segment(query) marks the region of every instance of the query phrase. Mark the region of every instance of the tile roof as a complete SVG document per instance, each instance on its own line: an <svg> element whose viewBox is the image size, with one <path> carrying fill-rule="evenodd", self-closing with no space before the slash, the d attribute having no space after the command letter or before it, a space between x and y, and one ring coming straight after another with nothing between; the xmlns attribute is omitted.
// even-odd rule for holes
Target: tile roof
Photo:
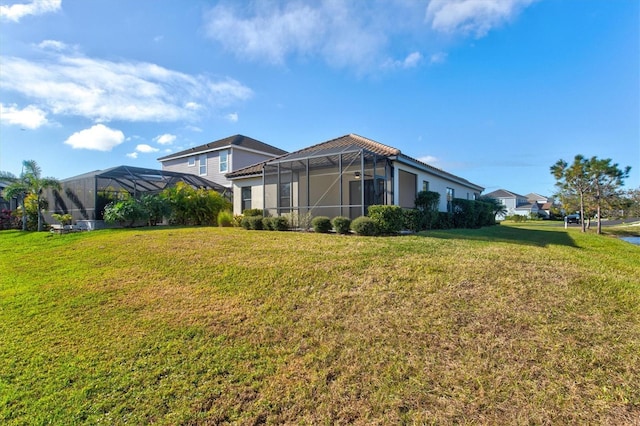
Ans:
<svg viewBox="0 0 640 426"><path fill-rule="evenodd" d="M316 155L329 155L364 149L372 152L376 154L388 157L400 154L400 150L355 134L349 134L337 138L310 146L294 152L284 154L269 161L286 161L294 159L298 159ZM262 168L265 162L260 163L231 172L226 175L227 178L233 178L258 174L262 172Z"/></svg>
<svg viewBox="0 0 640 426"><path fill-rule="evenodd" d="M249 137L237 134L239 135L230 136L222 139L198 146L174 153L158 158L158 161L165 161L170 159L182 157L224 148L230 146L237 146L278 156L286 153L286 151Z"/></svg>
<svg viewBox="0 0 640 426"><path fill-rule="evenodd" d="M319 143L303 149L277 157L273 159L231 172L225 176L230 179L260 174L265 163L294 160L313 156L332 155L364 149L366 150L385 157L395 157L401 161L403 160L416 163L423 168L435 173L442 175L450 179L457 180L476 187L481 190L482 188L464 179L427 164L421 161L403 154L398 149L352 133L325 142Z"/></svg>

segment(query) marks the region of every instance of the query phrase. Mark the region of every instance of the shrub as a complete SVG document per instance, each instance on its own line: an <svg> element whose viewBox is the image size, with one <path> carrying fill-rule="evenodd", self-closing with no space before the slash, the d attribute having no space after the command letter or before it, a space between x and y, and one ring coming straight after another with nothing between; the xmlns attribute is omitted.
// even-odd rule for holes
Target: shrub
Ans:
<svg viewBox="0 0 640 426"><path fill-rule="evenodd" d="M422 212L416 209L402 209L403 219L403 228L409 230L416 232L423 230L421 223L421 219L423 215Z"/></svg>
<svg viewBox="0 0 640 426"><path fill-rule="evenodd" d="M110 203L106 205L103 214L104 222L111 223L117 223L124 227L132 227L136 221L143 219L145 216L145 212L141 204L135 199L131 198L124 200Z"/></svg>
<svg viewBox="0 0 640 426"><path fill-rule="evenodd" d="M368 215L376 224L380 233L387 234L395 234L401 232L403 225L403 214L401 206L389 205L373 205L368 207Z"/></svg>
<svg viewBox="0 0 640 426"><path fill-rule="evenodd" d="M171 208L171 215L170 222L183 225L216 225L217 216L220 211L230 209L230 203L220 194L213 190L201 189L195 189L183 182L179 182L173 187L164 189L160 196L167 201Z"/></svg>
<svg viewBox="0 0 640 426"><path fill-rule="evenodd" d="M63 225L69 225L72 223L73 219L71 214L60 214L55 213L51 214L52 218L59 222Z"/></svg>
<svg viewBox="0 0 640 426"><path fill-rule="evenodd" d="M242 225L242 220L244 216L242 215L234 215L233 218L233 226L236 227L241 227Z"/></svg>
<svg viewBox="0 0 640 426"><path fill-rule="evenodd" d="M453 227L452 221L451 218L451 214L447 212L437 212L436 218L433 225L433 229L449 229Z"/></svg>
<svg viewBox="0 0 640 426"><path fill-rule="evenodd" d="M505 220L510 220L516 222L516 223L523 222L527 221L528 218L527 217L522 215L515 214L513 215L509 215L505 217Z"/></svg>
<svg viewBox="0 0 640 426"><path fill-rule="evenodd" d="M262 230L264 229L263 224L263 217L261 216L249 216L245 218L247 221L249 225L249 229L254 230Z"/></svg>
<svg viewBox="0 0 640 426"><path fill-rule="evenodd" d="M439 213L438 208L440 197L439 193L431 191L422 191L417 194L415 202L415 207L419 212L417 220L417 226L418 230L422 230L431 229L438 226L436 225L439 221Z"/></svg>
<svg viewBox="0 0 640 426"><path fill-rule="evenodd" d="M311 223L311 224L314 231L320 233L328 233L332 228L331 222L329 218L325 216L318 216L314 218L313 219Z"/></svg>
<svg viewBox="0 0 640 426"><path fill-rule="evenodd" d="M255 216L263 216L263 210L261 209L245 209L242 214L246 217Z"/></svg>
<svg viewBox="0 0 640 426"><path fill-rule="evenodd" d="M230 227L234 225L234 217L232 212L227 210L223 210L218 213L217 222L218 222L218 226L223 227Z"/></svg>
<svg viewBox="0 0 640 426"><path fill-rule="evenodd" d="M289 229L289 222L287 218L285 217L279 216L277 217L272 217L271 220L271 226L273 230L280 231L285 231Z"/></svg>
<svg viewBox="0 0 640 426"><path fill-rule="evenodd" d="M243 216L240 221L240 225L243 229L250 230L251 228L251 224L249 218L251 217Z"/></svg>
<svg viewBox="0 0 640 426"><path fill-rule="evenodd" d="M351 220L348 218L343 216L339 216L332 219L331 223L336 232L340 234L347 234L350 232Z"/></svg>
<svg viewBox="0 0 640 426"><path fill-rule="evenodd" d="M272 217L263 217L262 220L262 226L264 230L274 230L273 225Z"/></svg>
<svg viewBox="0 0 640 426"><path fill-rule="evenodd" d="M352 221L351 226L352 230L359 235L366 236L371 236L378 235L379 231L377 225L375 221L369 217L365 216L360 216Z"/></svg>

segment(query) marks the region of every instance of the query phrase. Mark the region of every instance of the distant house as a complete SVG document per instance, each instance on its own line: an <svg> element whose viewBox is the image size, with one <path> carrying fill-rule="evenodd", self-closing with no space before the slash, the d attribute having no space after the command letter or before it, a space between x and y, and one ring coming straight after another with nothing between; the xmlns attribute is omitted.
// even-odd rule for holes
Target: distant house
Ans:
<svg viewBox="0 0 640 426"><path fill-rule="evenodd" d="M8 199L3 198L4 193L4 189L9 186L9 182L4 181L0 181L0 210L16 210L18 205L18 201L16 197Z"/></svg>
<svg viewBox="0 0 640 426"><path fill-rule="evenodd" d="M286 151L249 137L241 135L235 135L229 137L184 150L159 158L163 170L196 175L223 186L231 189L231 181L226 178L227 173L285 154Z"/></svg>
<svg viewBox="0 0 640 426"><path fill-rule="evenodd" d="M506 214L500 214L496 215L496 220L504 220L506 216L519 215L529 217L532 215L539 216L548 217L549 215L553 200L535 193L531 193L525 196L514 193L503 189L500 189L484 195L486 197L497 199L506 207Z"/></svg>
<svg viewBox="0 0 640 426"><path fill-rule="evenodd" d="M414 208L417 192L427 190L441 193L439 211L446 211L451 206L450 201L455 198L477 199L484 188L452 174L427 164L404 154L398 149L355 134L350 134L289 153L231 172L225 176L232 182L235 215L249 208L263 209L269 214L275 216L292 213L316 216L345 216L353 218L366 214L369 206L374 204L393 205L409 208Z"/></svg>
<svg viewBox="0 0 640 426"><path fill-rule="evenodd" d="M547 218L551 216L551 210L554 205L554 199L550 197L543 196L539 194L535 193L530 193L525 197L531 202L536 202L539 206L539 214Z"/></svg>

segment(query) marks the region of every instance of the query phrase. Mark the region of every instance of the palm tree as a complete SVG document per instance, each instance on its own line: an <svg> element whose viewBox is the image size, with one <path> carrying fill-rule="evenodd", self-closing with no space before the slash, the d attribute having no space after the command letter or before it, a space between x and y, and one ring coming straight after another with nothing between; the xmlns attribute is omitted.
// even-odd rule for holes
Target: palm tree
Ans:
<svg viewBox="0 0 640 426"><path fill-rule="evenodd" d="M494 217L499 217L497 216L504 217L508 212L507 207L501 202L497 199L491 197L485 196L481 196L479 200L486 203L491 204Z"/></svg>
<svg viewBox="0 0 640 426"><path fill-rule="evenodd" d="M25 206L25 199L28 194L28 189L25 178L24 169L19 178L9 172L0 172L0 179L10 183L3 189L3 197L6 199L17 198L22 212L22 230L26 232L27 226L27 216Z"/></svg>
<svg viewBox="0 0 640 426"><path fill-rule="evenodd" d="M15 196L19 197L20 202L23 214L23 230L26 230L26 224L27 220L26 215L25 200L28 195L32 194L36 197L37 213L37 230L42 232L43 224L42 212L44 199L43 198L44 191L49 188L60 189L61 187L60 183L57 179L50 177L42 177L41 169L34 160L25 160L22 164L22 172L18 178L8 173L3 173L4 179L11 181L4 191L6 196L10 198Z"/></svg>

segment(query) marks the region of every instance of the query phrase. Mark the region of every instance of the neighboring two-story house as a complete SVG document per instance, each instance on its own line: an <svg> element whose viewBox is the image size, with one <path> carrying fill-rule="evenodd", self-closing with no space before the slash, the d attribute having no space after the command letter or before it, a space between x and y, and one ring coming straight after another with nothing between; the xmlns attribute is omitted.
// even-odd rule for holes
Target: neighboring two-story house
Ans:
<svg viewBox="0 0 640 426"><path fill-rule="evenodd" d="M246 167L288 153L283 150L246 136L236 135L167 155L158 159L162 165L163 170L197 175L227 188L231 188L231 181L226 178L226 174Z"/></svg>
<svg viewBox="0 0 640 426"><path fill-rule="evenodd" d="M549 215L553 200L535 193L531 193L525 196L514 193L503 189L500 189L484 195L484 196L498 200L506 207L506 214L500 214L496 215L496 221L504 220L506 216L519 215L529 217L533 215L548 217Z"/></svg>

